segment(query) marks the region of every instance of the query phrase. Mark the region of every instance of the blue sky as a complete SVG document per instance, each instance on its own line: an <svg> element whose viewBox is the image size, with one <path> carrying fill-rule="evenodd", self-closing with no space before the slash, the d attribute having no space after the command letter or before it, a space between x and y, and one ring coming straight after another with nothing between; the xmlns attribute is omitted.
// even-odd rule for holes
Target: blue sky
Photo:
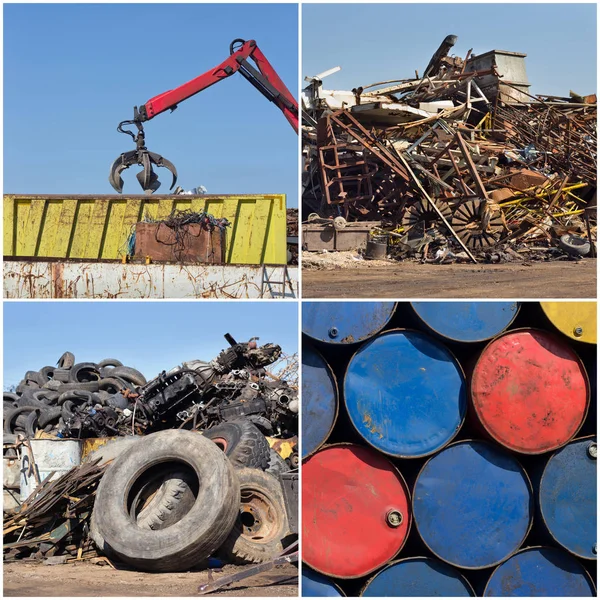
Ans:
<svg viewBox="0 0 600 600"><path fill-rule="evenodd" d="M4 4L4 192L14 193L114 194L107 178L111 163L123 152L134 148L131 138L115 131L119 122L133 117L133 105L141 105L154 96L174 88L215 67L229 56L229 45L234 38L254 39L295 97L298 89L298 7L292 4ZM179 184L186 189L202 185L215 194L287 193L289 206L297 206L298 137L281 112L238 73L180 104L175 113L163 113L145 125L147 147L172 161L179 171ZM132 167L124 173L125 193L143 193L134 176L139 169ZM157 169L163 184L158 193L169 193L170 175L166 169Z"/></svg>
<svg viewBox="0 0 600 600"><path fill-rule="evenodd" d="M527 53L526 66L532 93L568 96L570 89L584 95L596 92L596 4L590 4L376 4L371 3L343 5L303 4L303 57L302 76L313 76L337 65L343 70L325 79L324 87L328 89L350 89L384 80L410 78L417 69L421 74L446 34L455 34L459 38L451 53L463 57L471 47L476 55L494 49Z"/></svg>
<svg viewBox="0 0 600 600"><path fill-rule="evenodd" d="M117 358L126 365L136 368L150 378L183 362L194 359L210 360L228 345L223 336L227 332L239 341L246 341L252 337L260 336L259 344L273 342L281 345L285 353L298 352L298 303L280 302L210 302L130 302L108 301L80 302L28 302L4 302L4 388L19 382L27 370L36 370L55 364L62 353L68 350L74 353L77 362L98 362L105 358Z"/></svg>

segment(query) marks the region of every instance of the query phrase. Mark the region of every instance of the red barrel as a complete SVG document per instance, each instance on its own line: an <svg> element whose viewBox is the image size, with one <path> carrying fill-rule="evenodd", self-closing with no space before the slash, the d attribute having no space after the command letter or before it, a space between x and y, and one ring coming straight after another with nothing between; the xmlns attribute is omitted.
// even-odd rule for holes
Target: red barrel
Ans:
<svg viewBox="0 0 600 600"><path fill-rule="evenodd" d="M409 532L411 521L409 492L402 476L390 462L376 451L353 444L340 444L324 448L308 459L302 466L302 553L304 562L317 571L329 576L341 578L357 578L368 574L385 564L397 554L404 544Z"/></svg>
<svg viewBox="0 0 600 600"><path fill-rule="evenodd" d="M471 399L475 415L483 427L494 440L511 450L526 454L539 454L556 449L566 444L578 431L586 415L589 395L589 383L581 361L569 345L553 335L535 329L523 329L510 332L499 337L488 344L477 361L471 379Z"/></svg>

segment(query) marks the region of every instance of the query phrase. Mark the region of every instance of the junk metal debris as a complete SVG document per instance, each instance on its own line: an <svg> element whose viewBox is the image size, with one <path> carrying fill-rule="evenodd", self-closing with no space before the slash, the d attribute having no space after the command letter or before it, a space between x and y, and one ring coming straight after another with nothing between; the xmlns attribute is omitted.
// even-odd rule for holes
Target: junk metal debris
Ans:
<svg viewBox="0 0 600 600"><path fill-rule="evenodd" d="M51 559L50 565L102 555L112 565L126 564L143 571L174 571L207 566L207 562L262 563L276 559L297 537L298 398L297 355L287 356L276 343L258 344L256 337L242 344L226 333L229 346L211 361L192 360L147 381L143 374L115 359L77 363L72 352L63 353L56 366L28 372L13 392L4 392L4 465L20 460L22 472L34 480L32 495L11 505L4 502L4 560ZM35 453L39 443L55 445L78 442L82 463L63 473L49 465L56 456L52 451ZM18 498L19 490L11 469L5 469L4 488ZM167 538L182 542L165 544Z"/></svg>
<svg viewBox="0 0 600 600"><path fill-rule="evenodd" d="M302 95L305 116L303 130L303 211L327 220L319 225L313 222L303 224L304 250L336 249L327 244L327 231L340 230L331 221L341 218L346 222L377 222L373 234L386 235L387 253L395 259L414 257L427 262L476 261L497 262L528 259L562 259L595 254L596 232L597 108L596 95L563 97L530 95L524 54L495 50L475 57L470 49L464 58L449 55L457 36L447 36L420 77L369 84L345 91L323 89L322 79L337 69L309 78ZM364 248L370 236L365 232L358 246ZM322 241L314 233L322 230Z"/></svg>

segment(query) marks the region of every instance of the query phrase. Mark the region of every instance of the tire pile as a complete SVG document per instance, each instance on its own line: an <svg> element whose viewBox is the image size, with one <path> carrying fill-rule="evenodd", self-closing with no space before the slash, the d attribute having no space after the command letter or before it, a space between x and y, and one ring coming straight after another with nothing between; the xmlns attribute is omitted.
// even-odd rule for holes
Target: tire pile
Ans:
<svg viewBox="0 0 600 600"><path fill-rule="evenodd" d="M596 488L596 303L472 302L305 302L303 306L302 399L302 596L595 596L597 511Z"/></svg>

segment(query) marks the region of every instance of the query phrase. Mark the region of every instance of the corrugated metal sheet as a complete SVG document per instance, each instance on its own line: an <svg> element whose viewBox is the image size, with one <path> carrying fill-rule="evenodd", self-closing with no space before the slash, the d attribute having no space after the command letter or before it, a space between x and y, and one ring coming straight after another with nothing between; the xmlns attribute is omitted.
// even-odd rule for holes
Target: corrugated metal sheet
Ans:
<svg viewBox="0 0 600 600"><path fill-rule="evenodd" d="M212 195L198 196L176 195L150 196L142 195L128 196L112 195L100 196L4 195L4 256L90 259L118 259L125 253L126 243L133 226L147 215L153 218L166 218L174 209L181 210L206 211L218 218L226 217L232 224L227 230L225 245L225 261L231 264L287 264L286 233L286 195L258 195L252 196Z"/></svg>
<svg viewBox="0 0 600 600"><path fill-rule="evenodd" d="M132 263L72 261L4 260L4 298L11 298L216 298L296 298L298 294L298 267L286 268L292 283L280 284L284 279L285 266L217 265L143 264ZM272 283L263 285L263 277L265 272Z"/></svg>

